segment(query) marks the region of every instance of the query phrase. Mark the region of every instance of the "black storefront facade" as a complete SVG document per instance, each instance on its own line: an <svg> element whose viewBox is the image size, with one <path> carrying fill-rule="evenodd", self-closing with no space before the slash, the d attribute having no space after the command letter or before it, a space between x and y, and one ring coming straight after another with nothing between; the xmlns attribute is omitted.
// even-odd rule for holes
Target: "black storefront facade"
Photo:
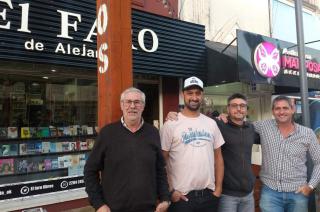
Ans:
<svg viewBox="0 0 320 212"><path fill-rule="evenodd" d="M296 100L297 112L297 122L301 121L300 81L299 70L299 60L297 51L297 47L295 44L257 34L239 30L237 32L237 46L229 46L224 44L207 41L206 44L207 50L208 72L207 84L209 87L207 95L215 89L214 87L224 87L224 106L225 108L227 96L235 92L242 92L248 96L249 104L249 119L253 121L264 119L272 117L271 110L271 101L273 97L280 94L290 96ZM316 113L314 108L318 108L320 88L320 51L306 47L305 61L305 65L307 73L309 96L309 100L311 113L311 128L320 136L320 115ZM218 97L213 94L212 98Z"/></svg>
<svg viewBox="0 0 320 212"><path fill-rule="evenodd" d="M253 99L249 113L252 112L253 121L267 118L271 118L270 106L272 95L282 94L297 93L300 91L299 72L299 65L297 53L297 47L295 44L279 40L265 36L244 31L238 30L236 40L237 46L230 45L208 41L206 43L207 50L208 72L207 83L209 87L224 87L225 97L234 92L243 92ZM315 91L320 90L320 51L306 47L306 65L309 91ZM208 91L210 95L210 89Z"/></svg>
<svg viewBox="0 0 320 212"><path fill-rule="evenodd" d="M95 1L52 1L44 3L40 1L13 1L0 1L0 12L5 15L0 16L0 163L0 202L2 210L16 210L78 199L85 198L84 185L82 174L84 164L96 137L97 103L96 49L95 12ZM146 91L147 96L153 96L152 101L146 104L151 105L145 114L147 121L159 124L162 108L166 107L166 97L173 95L167 87L166 82L174 82L177 86L176 98L178 99L179 79L194 75L205 79L205 53L204 26L171 19L136 10L132 10L132 38L134 85Z"/></svg>
<svg viewBox="0 0 320 212"><path fill-rule="evenodd" d="M301 124L301 114L300 87L300 76L299 67L300 67L297 49L297 45L287 42L243 31L237 31L238 45L238 68L240 81L247 83L261 84L274 87L273 96L280 95L286 95L294 99L296 104L296 121ZM305 59L306 75L308 81L309 103L311 122L311 127L317 135L320 143L320 133L319 129L320 125L320 109L319 111L320 100L319 96L320 90L320 51L318 50L306 47Z"/></svg>
<svg viewBox="0 0 320 212"><path fill-rule="evenodd" d="M240 82L270 85L281 87L295 87L299 88L299 65L297 47L295 44L261 35L239 30L237 32L237 47L225 45L220 43L207 42L208 54L208 86L213 85L237 81ZM306 56L305 54L309 90L320 90L320 51L306 47ZM215 60L214 58L219 58Z"/></svg>

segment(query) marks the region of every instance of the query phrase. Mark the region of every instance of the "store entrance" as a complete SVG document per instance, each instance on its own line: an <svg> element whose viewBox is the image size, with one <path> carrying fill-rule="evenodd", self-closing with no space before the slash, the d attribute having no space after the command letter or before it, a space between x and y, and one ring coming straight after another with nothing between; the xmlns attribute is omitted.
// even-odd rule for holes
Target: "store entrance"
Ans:
<svg viewBox="0 0 320 212"><path fill-rule="evenodd" d="M141 83L137 82L136 87L145 93L146 97L146 103L144 111L142 115L144 119L146 122L156 126L159 126L159 88L158 84L145 83Z"/></svg>

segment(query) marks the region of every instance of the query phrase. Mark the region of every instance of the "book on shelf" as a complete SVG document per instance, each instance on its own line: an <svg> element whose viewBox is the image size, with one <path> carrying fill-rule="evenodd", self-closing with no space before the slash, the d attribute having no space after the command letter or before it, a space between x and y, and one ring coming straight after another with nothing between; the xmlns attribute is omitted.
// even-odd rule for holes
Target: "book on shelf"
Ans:
<svg viewBox="0 0 320 212"><path fill-rule="evenodd" d="M66 156L59 156L58 159L58 168L64 168L64 157Z"/></svg>
<svg viewBox="0 0 320 212"><path fill-rule="evenodd" d="M56 152L62 152L62 142L57 142L55 143L56 145Z"/></svg>
<svg viewBox="0 0 320 212"><path fill-rule="evenodd" d="M28 154L27 149L27 144L26 143L23 143L19 144L19 155L27 155Z"/></svg>
<svg viewBox="0 0 320 212"><path fill-rule="evenodd" d="M80 159L79 155L70 155L71 159L71 163L70 166L78 166L80 163Z"/></svg>
<svg viewBox="0 0 320 212"><path fill-rule="evenodd" d="M88 125L87 130L87 134L89 135L93 135L94 134L93 129L93 127L89 127Z"/></svg>
<svg viewBox="0 0 320 212"><path fill-rule="evenodd" d="M0 139L6 139L8 136L8 128L2 127L0 127Z"/></svg>
<svg viewBox="0 0 320 212"><path fill-rule="evenodd" d="M56 146L56 142L50 142L50 148L49 152L52 153L58 152L57 151Z"/></svg>
<svg viewBox="0 0 320 212"><path fill-rule="evenodd" d="M81 146L80 148L81 144L81 140L76 140L75 143L76 141L76 146L77 150L81 150Z"/></svg>
<svg viewBox="0 0 320 212"><path fill-rule="evenodd" d="M56 127L53 126L49 126L49 130L50 134L51 137L55 137L58 136L58 132Z"/></svg>
<svg viewBox="0 0 320 212"><path fill-rule="evenodd" d="M70 143L66 141L65 142L61 142L62 152L66 152L70 151Z"/></svg>
<svg viewBox="0 0 320 212"><path fill-rule="evenodd" d="M80 129L79 127L80 131L80 135L88 135L88 130L87 132L88 126L89 125L82 125Z"/></svg>
<svg viewBox="0 0 320 212"><path fill-rule="evenodd" d="M63 134L66 136L70 136L71 134L69 126L65 126L67 127L63 127Z"/></svg>
<svg viewBox="0 0 320 212"><path fill-rule="evenodd" d="M0 175L4 175L13 174L14 172L14 159L12 158L8 159L0 159Z"/></svg>
<svg viewBox="0 0 320 212"><path fill-rule="evenodd" d="M77 131L77 135L84 135L82 133L82 129L80 125L73 125L75 126Z"/></svg>
<svg viewBox="0 0 320 212"><path fill-rule="evenodd" d="M64 136L64 127L57 127L57 136L61 136L59 137Z"/></svg>
<svg viewBox="0 0 320 212"><path fill-rule="evenodd" d="M71 166L72 162L72 155L65 155L63 156L64 164L65 169L66 168Z"/></svg>
<svg viewBox="0 0 320 212"><path fill-rule="evenodd" d="M86 155L84 154L79 154L79 165L83 165L84 166L86 162Z"/></svg>
<svg viewBox="0 0 320 212"><path fill-rule="evenodd" d="M45 153L49 153L50 151L50 147L51 143L49 142L42 142L42 151L40 152Z"/></svg>
<svg viewBox="0 0 320 212"><path fill-rule="evenodd" d="M87 144L87 148L90 150L93 148L95 140L91 138L87 138L89 139L86 139Z"/></svg>
<svg viewBox="0 0 320 212"><path fill-rule="evenodd" d="M52 168L52 160L47 158L48 159L44 159L44 164L45 170L51 170Z"/></svg>
<svg viewBox="0 0 320 212"><path fill-rule="evenodd" d="M45 165L44 161L40 160L36 161L36 162L38 165L38 171L45 171L46 169L45 170Z"/></svg>
<svg viewBox="0 0 320 212"><path fill-rule="evenodd" d="M78 149L79 145L78 146L76 141L72 141L70 142L69 143L69 147L70 151L75 151L79 150L79 147Z"/></svg>
<svg viewBox="0 0 320 212"><path fill-rule="evenodd" d="M30 128L28 127L21 127L21 138L30 138L31 136L30 132Z"/></svg>
<svg viewBox="0 0 320 212"><path fill-rule="evenodd" d="M71 136L75 136L78 135L78 129L79 125L71 125L69 126L70 134Z"/></svg>
<svg viewBox="0 0 320 212"><path fill-rule="evenodd" d="M28 174L30 172L35 172L39 170L38 164L34 161L31 159L27 161L27 170Z"/></svg>
<svg viewBox="0 0 320 212"><path fill-rule="evenodd" d="M36 152L35 142L28 142L27 144L26 142L27 154L35 154Z"/></svg>
<svg viewBox="0 0 320 212"><path fill-rule="evenodd" d="M15 172L18 173L27 173L28 167L28 161L25 159L16 159L16 167Z"/></svg>
<svg viewBox="0 0 320 212"><path fill-rule="evenodd" d="M49 128L47 127L40 127L41 137L49 137L50 135Z"/></svg>
<svg viewBox="0 0 320 212"><path fill-rule="evenodd" d="M18 155L18 144L0 144L0 156L14 156Z"/></svg>
<svg viewBox="0 0 320 212"><path fill-rule="evenodd" d="M40 140L39 142L35 142L35 153L42 153L42 143Z"/></svg>
<svg viewBox="0 0 320 212"><path fill-rule="evenodd" d="M59 165L58 158L53 158L51 161L51 169L58 169L59 167Z"/></svg>
<svg viewBox="0 0 320 212"><path fill-rule="evenodd" d="M30 136L31 138L35 138L39 137L38 132L38 128L36 127L30 127Z"/></svg>
<svg viewBox="0 0 320 212"><path fill-rule="evenodd" d="M88 150L88 145L86 141L80 141L80 150Z"/></svg>
<svg viewBox="0 0 320 212"><path fill-rule="evenodd" d="M36 127L35 129L36 131L35 136L36 134L36 138L41 138L46 136L42 136L42 133L43 127Z"/></svg>
<svg viewBox="0 0 320 212"><path fill-rule="evenodd" d="M8 127L8 129L7 134L8 132L7 137L10 138L18 138L18 128L16 127Z"/></svg>

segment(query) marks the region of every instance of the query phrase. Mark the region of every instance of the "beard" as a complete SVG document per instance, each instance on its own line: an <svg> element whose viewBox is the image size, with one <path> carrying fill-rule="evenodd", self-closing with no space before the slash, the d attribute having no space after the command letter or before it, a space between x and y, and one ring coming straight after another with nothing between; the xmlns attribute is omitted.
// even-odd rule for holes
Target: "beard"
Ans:
<svg viewBox="0 0 320 212"><path fill-rule="evenodd" d="M186 103L185 101L185 107L187 108L191 111L198 111L201 105L201 103L199 102L195 102L189 103L191 102Z"/></svg>

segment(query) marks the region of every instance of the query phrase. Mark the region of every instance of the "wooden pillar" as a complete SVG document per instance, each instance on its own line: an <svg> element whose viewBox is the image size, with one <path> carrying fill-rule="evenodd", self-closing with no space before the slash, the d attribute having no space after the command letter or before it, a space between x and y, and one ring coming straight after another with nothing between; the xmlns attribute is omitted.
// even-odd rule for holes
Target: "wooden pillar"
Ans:
<svg viewBox="0 0 320 212"><path fill-rule="evenodd" d="M132 86L132 59L131 36L131 0L97 0L96 4L97 10L97 47L98 55L97 64L98 86L98 125L100 129L105 125L119 119L121 115L120 104L120 94L125 89Z"/></svg>

